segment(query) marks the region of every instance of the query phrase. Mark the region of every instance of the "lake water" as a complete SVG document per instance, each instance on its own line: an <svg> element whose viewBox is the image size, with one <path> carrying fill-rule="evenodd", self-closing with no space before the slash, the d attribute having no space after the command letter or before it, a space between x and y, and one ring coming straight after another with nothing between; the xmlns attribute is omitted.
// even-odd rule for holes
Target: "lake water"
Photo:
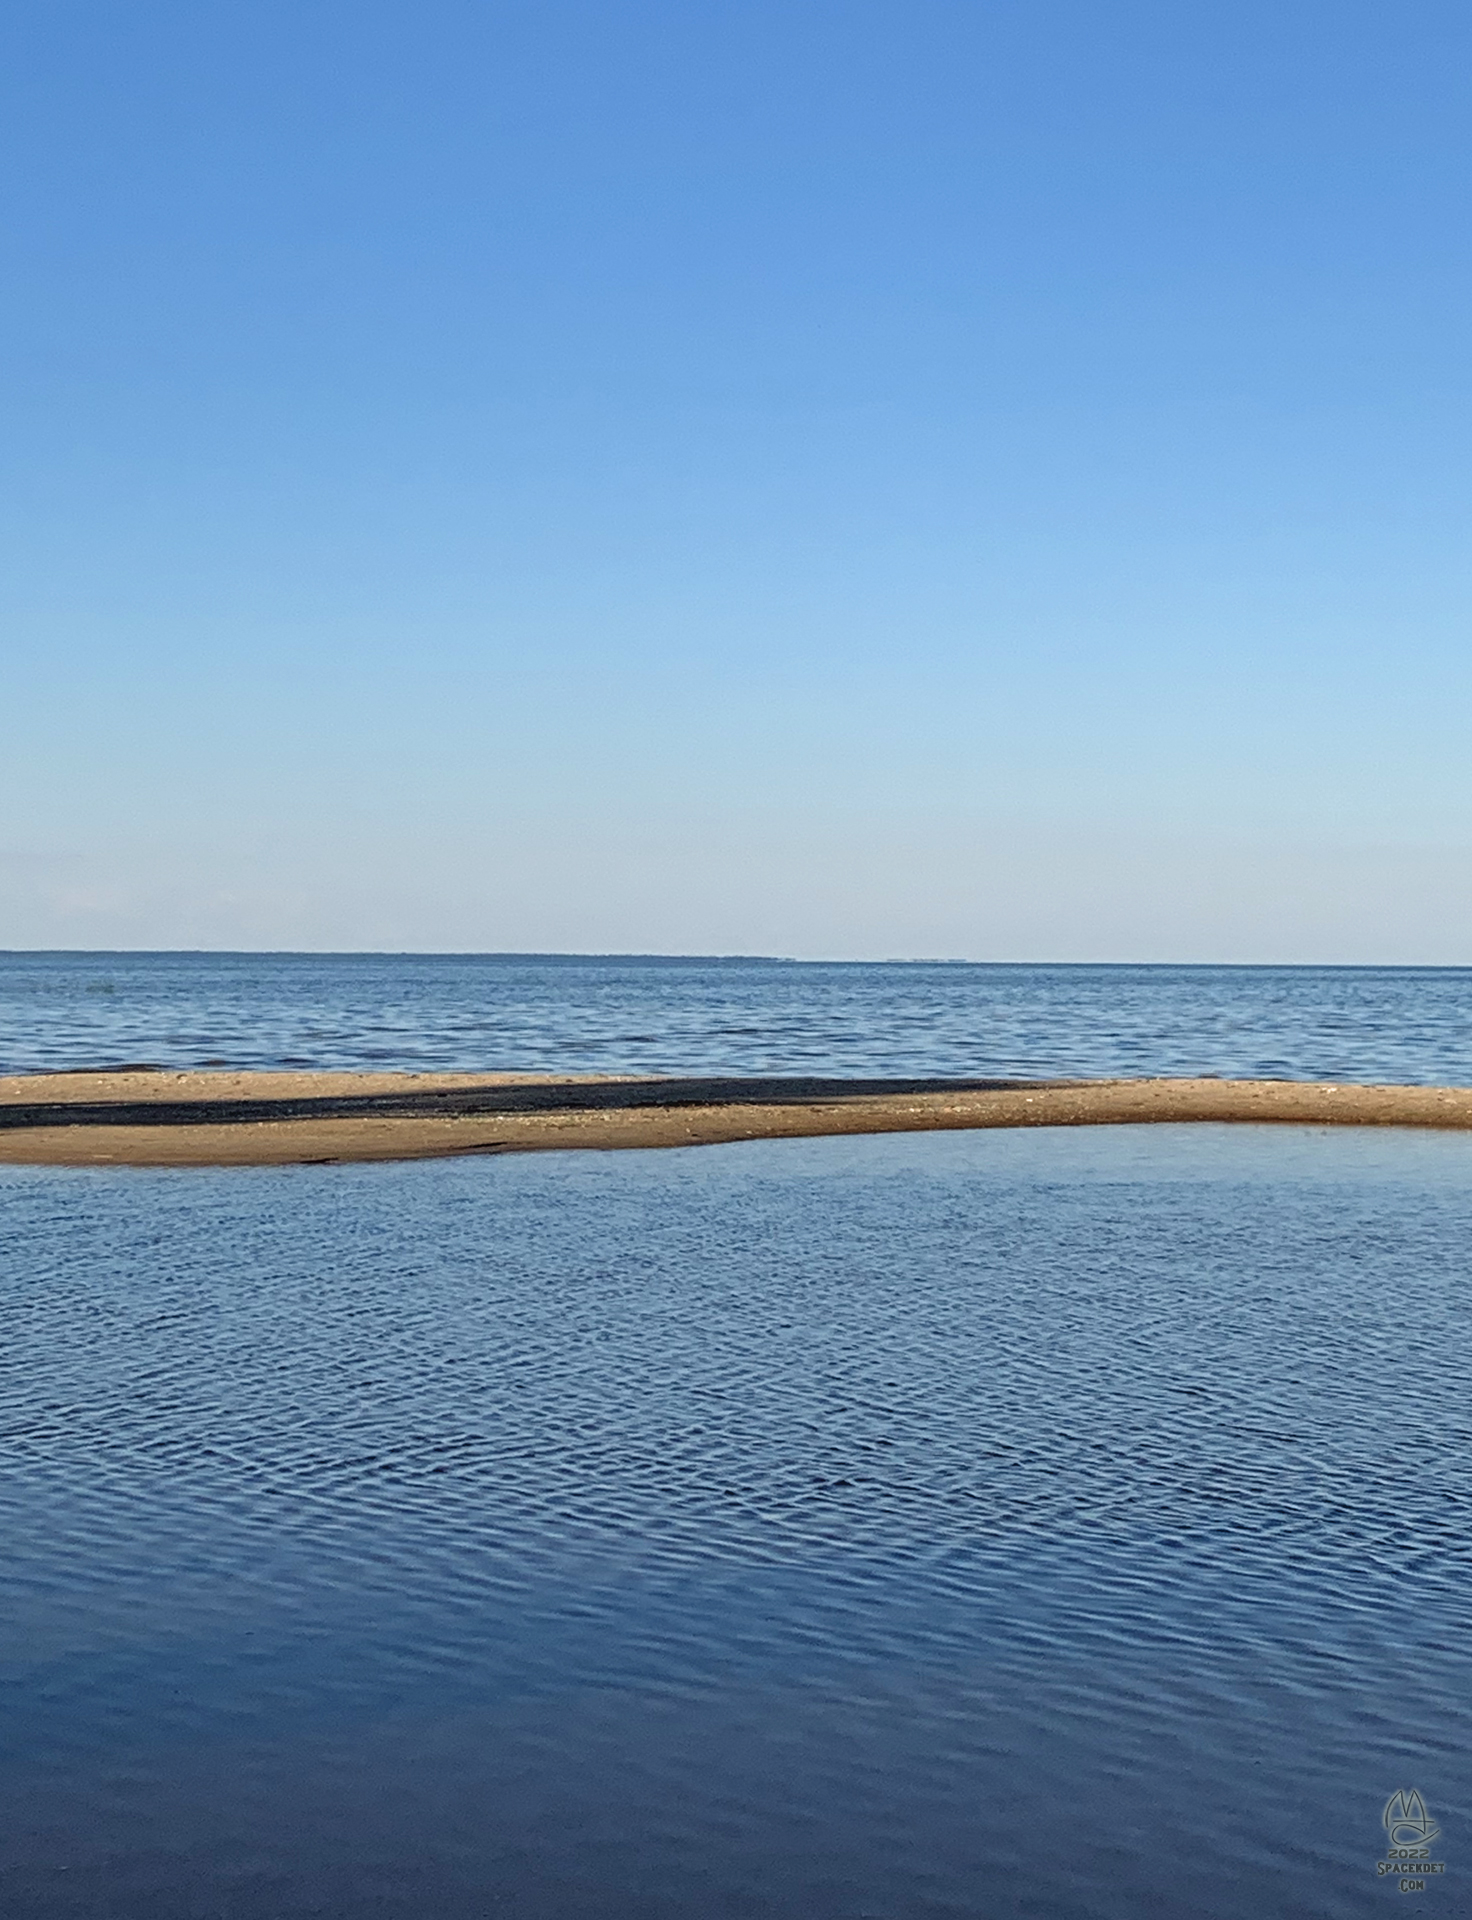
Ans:
<svg viewBox="0 0 1472 1920"><path fill-rule="evenodd" d="M3 1690L0 1730L0 1910L11 1920L346 1920L1039 1917L1043 1920L1364 1915L1404 1903L1377 1871L1388 1796L1418 1788L1441 1829L1424 1910L1464 1912L1472 1815L1472 1136L1384 1132L1162 1127L755 1143L687 1152L547 1155L411 1165L173 1173L0 1169Z"/></svg>
<svg viewBox="0 0 1472 1920"><path fill-rule="evenodd" d="M1472 969L1416 969L898 965L514 956L83 954L0 954L0 1072L137 1062L174 1066L382 1068L991 1077L1192 1074L1472 1085Z"/></svg>

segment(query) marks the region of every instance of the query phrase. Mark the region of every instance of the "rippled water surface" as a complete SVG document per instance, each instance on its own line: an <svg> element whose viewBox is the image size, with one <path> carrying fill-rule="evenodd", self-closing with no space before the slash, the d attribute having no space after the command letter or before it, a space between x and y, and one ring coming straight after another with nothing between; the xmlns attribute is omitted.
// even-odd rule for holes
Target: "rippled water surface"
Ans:
<svg viewBox="0 0 1472 1920"><path fill-rule="evenodd" d="M85 954L0 954L0 1072L139 1061L167 1066L297 1067L922 1075L1195 1074L1472 1085L1472 970L1418 969L892 965L504 956Z"/></svg>
<svg viewBox="0 0 1472 1920"><path fill-rule="evenodd" d="M1472 1730L1471 1139L1453 1135L1161 1127L762 1143L678 1153L567 1154L411 1165L182 1173L1 1169L4 1687L0 1737L0 1913L141 1920L523 1916L1350 1916L1400 1902L1377 1872L1388 1795L1417 1787L1442 1828L1427 1910L1466 1912Z"/></svg>

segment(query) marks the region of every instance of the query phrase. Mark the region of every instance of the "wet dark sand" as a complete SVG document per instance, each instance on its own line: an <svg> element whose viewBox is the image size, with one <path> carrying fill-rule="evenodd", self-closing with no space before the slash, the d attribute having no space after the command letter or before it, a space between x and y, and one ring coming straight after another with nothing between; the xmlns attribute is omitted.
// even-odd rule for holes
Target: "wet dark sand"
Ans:
<svg viewBox="0 0 1472 1920"><path fill-rule="evenodd" d="M1168 1122L1264 1122L1472 1129L1472 1088L1181 1079L1062 1081L575 1077L539 1075L177 1072L132 1068L0 1078L0 1164L175 1166L265 1165L411 1159L463 1154L574 1148L652 1148L770 1138L977 1128Z"/></svg>

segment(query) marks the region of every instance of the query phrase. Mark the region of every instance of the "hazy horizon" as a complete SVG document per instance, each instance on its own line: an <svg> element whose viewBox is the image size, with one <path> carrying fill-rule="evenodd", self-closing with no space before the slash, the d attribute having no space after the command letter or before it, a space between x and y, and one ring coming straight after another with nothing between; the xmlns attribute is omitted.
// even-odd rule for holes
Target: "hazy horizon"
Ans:
<svg viewBox="0 0 1472 1920"><path fill-rule="evenodd" d="M983 959L962 955L853 955L659 951L408 948L53 947L49 948L0 948L0 959L200 958L361 960L450 960L522 962L590 962L662 965L933 967L967 967L1038 971L1073 969L1084 970L1398 972L1472 972L1472 964L1404 962L1073 960L1039 957L1023 959Z"/></svg>

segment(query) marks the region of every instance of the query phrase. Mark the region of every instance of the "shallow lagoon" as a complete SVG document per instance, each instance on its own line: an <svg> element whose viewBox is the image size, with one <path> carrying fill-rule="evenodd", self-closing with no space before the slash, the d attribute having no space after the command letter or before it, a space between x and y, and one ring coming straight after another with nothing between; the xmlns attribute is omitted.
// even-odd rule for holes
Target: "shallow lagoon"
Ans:
<svg viewBox="0 0 1472 1920"><path fill-rule="evenodd" d="M570 1154L380 1167L165 1173L0 1171L6 1340L1 1368L6 1716L0 1753L0 1911L31 1917L538 1916L1357 1915L1399 1898L1376 1873L1387 1796L1418 1787L1443 1830L1427 1908L1460 1909L1472 1752L1472 1138L1398 1133L1158 1127L762 1143L681 1153Z"/></svg>

